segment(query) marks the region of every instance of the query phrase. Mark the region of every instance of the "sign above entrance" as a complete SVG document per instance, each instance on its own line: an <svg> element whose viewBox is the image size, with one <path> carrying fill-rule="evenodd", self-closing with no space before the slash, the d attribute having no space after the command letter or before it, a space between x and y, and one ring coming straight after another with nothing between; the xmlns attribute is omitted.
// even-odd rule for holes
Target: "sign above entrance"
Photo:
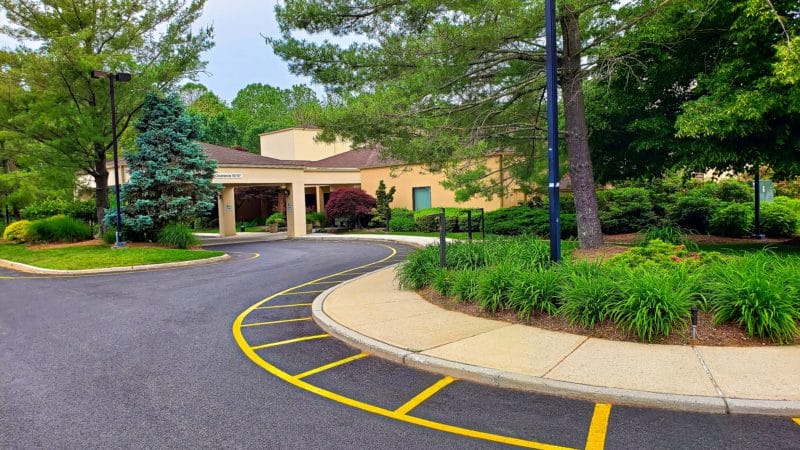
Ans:
<svg viewBox="0 0 800 450"><path fill-rule="evenodd" d="M241 179L243 178L243 174L241 173L216 173L213 178L220 179Z"/></svg>

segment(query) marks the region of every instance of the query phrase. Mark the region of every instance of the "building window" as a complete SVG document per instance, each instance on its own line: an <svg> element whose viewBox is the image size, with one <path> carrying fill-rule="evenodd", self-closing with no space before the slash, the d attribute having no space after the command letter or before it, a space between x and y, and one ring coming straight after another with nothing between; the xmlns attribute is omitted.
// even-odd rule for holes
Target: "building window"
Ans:
<svg viewBox="0 0 800 450"><path fill-rule="evenodd" d="M416 212L416 210L426 209L431 207L431 189L428 185L427 187L416 187L412 188L413 208Z"/></svg>

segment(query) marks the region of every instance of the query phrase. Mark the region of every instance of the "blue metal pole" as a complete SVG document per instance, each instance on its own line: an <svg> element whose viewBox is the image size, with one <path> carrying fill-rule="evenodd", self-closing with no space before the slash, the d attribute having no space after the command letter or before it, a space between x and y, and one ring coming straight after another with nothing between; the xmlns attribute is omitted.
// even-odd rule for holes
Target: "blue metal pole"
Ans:
<svg viewBox="0 0 800 450"><path fill-rule="evenodd" d="M556 0L545 0L546 63L546 89L548 138L548 181L550 232L550 253L551 261L559 263L561 255L560 232L559 171L558 146L558 112L556 26Z"/></svg>

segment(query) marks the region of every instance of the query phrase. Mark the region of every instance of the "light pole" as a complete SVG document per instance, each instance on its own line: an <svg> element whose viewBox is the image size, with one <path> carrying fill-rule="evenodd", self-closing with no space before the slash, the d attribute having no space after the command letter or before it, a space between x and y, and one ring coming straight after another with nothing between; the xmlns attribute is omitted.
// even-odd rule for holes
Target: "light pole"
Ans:
<svg viewBox="0 0 800 450"><path fill-rule="evenodd" d="M545 0L545 26L546 48L546 81L548 160L548 176L550 253L551 261L559 263L561 255L560 236L560 210L559 187L558 130L557 77L556 24L556 0Z"/></svg>
<svg viewBox="0 0 800 450"><path fill-rule="evenodd" d="M110 92L112 141L114 166L116 209L116 231L115 248L120 248L125 246L125 242L122 241L121 210L120 185L118 154L117 128L115 95L115 81L123 82L127 82L131 80L131 75L128 73L112 73L96 70L91 72L91 78L106 78L109 80Z"/></svg>

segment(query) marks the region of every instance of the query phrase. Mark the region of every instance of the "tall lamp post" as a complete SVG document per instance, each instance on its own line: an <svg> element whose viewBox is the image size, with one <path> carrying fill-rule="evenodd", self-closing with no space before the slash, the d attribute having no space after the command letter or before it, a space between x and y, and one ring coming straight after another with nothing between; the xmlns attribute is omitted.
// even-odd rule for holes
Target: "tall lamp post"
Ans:
<svg viewBox="0 0 800 450"><path fill-rule="evenodd" d="M560 262L561 252L560 238L561 234L560 227L559 170L558 141L557 67L556 34L556 0L545 0L545 7L546 67L546 96L547 108L548 172L549 216L550 256L552 262Z"/></svg>
<svg viewBox="0 0 800 450"><path fill-rule="evenodd" d="M119 167L118 156L117 123L116 114L115 91L115 81L123 82L127 82L131 80L131 75L128 73L113 73L96 70L91 72L91 78L107 78L109 81L111 112L112 143L113 151L115 186L116 210L116 231L115 248L120 248L125 246L125 242L122 241L121 208Z"/></svg>

